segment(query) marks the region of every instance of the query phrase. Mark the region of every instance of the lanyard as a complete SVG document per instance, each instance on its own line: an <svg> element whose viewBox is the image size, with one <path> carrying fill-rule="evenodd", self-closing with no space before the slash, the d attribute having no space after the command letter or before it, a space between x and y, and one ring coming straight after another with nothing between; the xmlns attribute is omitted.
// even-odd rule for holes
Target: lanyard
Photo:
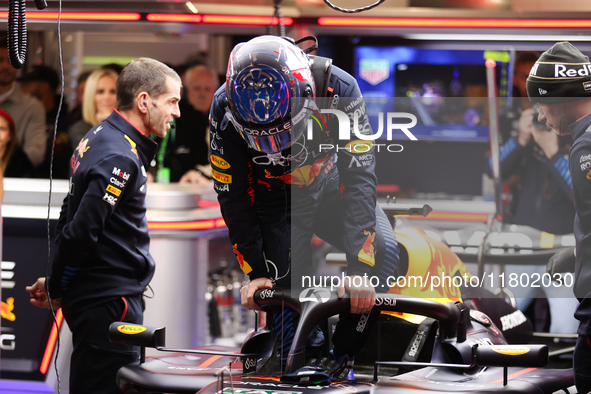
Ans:
<svg viewBox="0 0 591 394"><path fill-rule="evenodd" d="M170 138L173 144L174 143L175 137L175 131L176 127L171 127L164 137L160 143L160 146L157 152L156 158L157 162L157 169L156 182L161 183L170 183L170 169L165 167L164 166L164 160L166 153L168 143ZM174 118L171 124L176 126Z"/></svg>
<svg viewBox="0 0 591 394"><path fill-rule="evenodd" d="M175 140L176 127L171 127L171 129L167 132L165 136L160 143L160 146L157 152L156 158L159 171L165 165L163 164L166 153L167 146L170 139L173 144ZM176 125L176 119L172 120L171 125Z"/></svg>

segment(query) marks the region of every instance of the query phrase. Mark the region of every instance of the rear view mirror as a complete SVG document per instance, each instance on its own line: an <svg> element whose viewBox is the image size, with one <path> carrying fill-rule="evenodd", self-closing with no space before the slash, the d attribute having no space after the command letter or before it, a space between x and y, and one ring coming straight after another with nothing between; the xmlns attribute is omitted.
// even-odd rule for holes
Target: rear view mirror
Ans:
<svg viewBox="0 0 591 394"><path fill-rule="evenodd" d="M147 347L154 348L165 347L165 328L163 327L158 328L140 325L121 322L113 322L109 328L109 338L110 342L115 343L128 345L139 346L143 348Z"/></svg>
<svg viewBox="0 0 591 394"><path fill-rule="evenodd" d="M475 364L481 366L516 367L543 367L547 365L548 361L548 349L546 345L493 345L491 346L478 346L475 350Z"/></svg>

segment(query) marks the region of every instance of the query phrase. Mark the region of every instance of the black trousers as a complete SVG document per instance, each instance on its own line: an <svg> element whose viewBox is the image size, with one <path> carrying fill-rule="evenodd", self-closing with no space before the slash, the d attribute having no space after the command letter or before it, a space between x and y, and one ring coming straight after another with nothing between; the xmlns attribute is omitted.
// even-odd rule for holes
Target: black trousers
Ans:
<svg viewBox="0 0 591 394"><path fill-rule="evenodd" d="M70 394L113 393L121 393L116 384L116 373L121 367L136 361L139 357L139 347L110 343L108 337L108 329L111 323L118 321L139 324L143 324L143 311L141 295L134 297L122 297L98 305L73 316L64 316L73 336L73 350L70 368Z"/></svg>
<svg viewBox="0 0 591 394"><path fill-rule="evenodd" d="M591 337L579 335L575 347L573 360L574 374L574 380L578 393L583 394L591 393Z"/></svg>

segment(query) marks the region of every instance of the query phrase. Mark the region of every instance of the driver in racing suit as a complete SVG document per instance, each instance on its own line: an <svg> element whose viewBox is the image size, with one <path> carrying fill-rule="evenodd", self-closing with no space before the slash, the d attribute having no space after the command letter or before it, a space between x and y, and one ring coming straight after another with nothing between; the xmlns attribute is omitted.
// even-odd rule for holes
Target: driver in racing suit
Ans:
<svg viewBox="0 0 591 394"><path fill-rule="evenodd" d="M350 139L339 140L339 115L346 114L347 130L357 114L358 128L363 134L371 134L364 101L356 81L352 76L331 64L331 60L307 55L288 38L262 36L236 46L230 56L226 83L215 94L210 115L211 161L215 188L238 262L252 281L241 289L242 304L248 308L259 309L253 301L254 292L261 288L291 288L294 297L307 285L301 277L313 275L311 241L314 234L346 253L348 279L337 291L341 298L348 290L352 301L350 312L341 316L333 338L335 360L342 362L351 357L362 347L379 315L371 312L375 299L375 291L387 292L386 278L394 273L398 258L398 247L391 224L377 204L374 148L371 141L359 140L353 132ZM270 319L281 341L278 349L285 363L298 318L292 310L278 311ZM341 110L339 114L326 114L322 109ZM379 285L375 282L369 283L370 276L379 279ZM308 341L319 343L318 336Z"/></svg>
<svg viewBox="0 0 591 394"><path fill-rule="evenodd" d="M560 42L542 54L531 70L527 82L528 95L531 101L539 103L539 121L544 123L561 135L571 134L574 142L571 148L569 164L575 204L574 234L576 241L576 262L574 286L574 293L580 303L575 312L575 318L580 321L573 359L575 385L579 393L589 393L591 389L591 214L591 132L591 66L589 58L568 42ZM553 279L558 279L558 285L569 286L564 276L553 274Z"/></svg>

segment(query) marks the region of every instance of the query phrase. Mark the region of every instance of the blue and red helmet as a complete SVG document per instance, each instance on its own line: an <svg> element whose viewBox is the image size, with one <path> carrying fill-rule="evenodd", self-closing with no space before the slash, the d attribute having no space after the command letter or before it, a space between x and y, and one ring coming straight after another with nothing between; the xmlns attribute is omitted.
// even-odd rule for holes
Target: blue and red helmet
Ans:
<svg viewBox="0 0 591 394"><path fill-rule="evenodd" d="M308 107L315 97L315 86L310 68L309 59L303 51L288 39L274 36L261 36L244 43L239 44L231 51L227 72L226 91L233 124L251 148L270 154L279 152L291 146L306 131Z"/></svg>

